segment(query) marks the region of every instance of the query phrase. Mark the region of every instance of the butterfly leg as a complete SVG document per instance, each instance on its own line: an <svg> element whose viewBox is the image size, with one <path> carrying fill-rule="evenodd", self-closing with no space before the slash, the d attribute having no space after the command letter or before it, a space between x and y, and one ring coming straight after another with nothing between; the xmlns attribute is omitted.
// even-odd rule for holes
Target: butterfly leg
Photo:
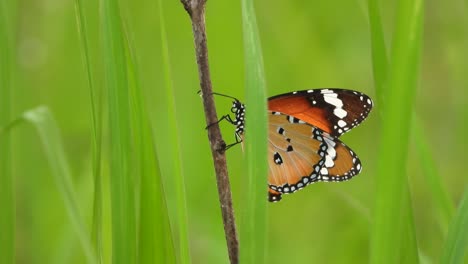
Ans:
<svg viewBox="0 0 468 264"><path fill-rule="evenodd" d="M226 145L225 150L227 150L232 147L238 144L243 142L243 140L240 134L236 132L235 135L235 141L237 141L228 145Z"/></svg>
<svg viewBox="0 0 468 264"><path fill-rule="evenodd" d="M224 120L225 120L232 124L235 124L230 115L228 114L223 116L215 122L208 125L205 129L207 129L213 125L217 124Z"/></svg>

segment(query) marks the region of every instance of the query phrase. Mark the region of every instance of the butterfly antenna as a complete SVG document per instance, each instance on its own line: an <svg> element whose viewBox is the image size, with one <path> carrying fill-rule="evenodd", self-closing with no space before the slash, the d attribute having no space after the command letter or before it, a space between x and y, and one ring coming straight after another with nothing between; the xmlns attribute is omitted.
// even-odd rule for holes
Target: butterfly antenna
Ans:
<svg viewBox="0 0 468 264"><path fill-rule="evenodd" d="M213 95L223 96L222 97L230 98L234 100L239 101L237 98L224 94L219 93L215 92L210 93ZM196 93L200 96L203 96L203 92L200 90Z"/></svg>
<svg viewBox="0 0 468 264"><path fill-rule="evenodd" d="M237 98L224 94L213 92L212 95L216 95L224 97L233 99L234 100L239 101Z"/></svg>

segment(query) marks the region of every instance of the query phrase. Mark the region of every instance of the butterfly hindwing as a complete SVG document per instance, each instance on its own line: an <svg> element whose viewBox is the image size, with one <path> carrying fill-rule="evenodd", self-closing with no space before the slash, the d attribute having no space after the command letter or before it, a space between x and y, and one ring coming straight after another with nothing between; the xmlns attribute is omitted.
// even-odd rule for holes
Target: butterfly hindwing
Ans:
<svg viewBox="0 0 468 264"><path fill-rule="evenodd" d="M359 173L362 168L361 163L359 159L355 153L347 146L337 138L333 138L329 135L327 133L323 133L323 139L326 145L326 154L324 164L321 168L319 176L317 181L343 181L348 180Z"/></svg>
<svg viewBox="0 0 468 264"><path fill-rule="evenodd" d="M294 117L319 128L334 137L338 137L345 133L362 122L368 115L372 108L373 104L372 100L366 95L356 91L340 89L316 89L314 90L304 90L270 97L268 101L268 110L280 112Z"/></svg>
<svg viewBox="0 0 468 264"><path fill-rule="evenodd" d="M299 119L277 112L269 112L269 176L268 180L269 188L269 201L279 201L282 194L289 194L301 189L310 184L319 181L342 181L347 180L358 174L361 169L361 164L359 159L354 152L337 138L332 137L327 133L318 128L306 123Z"/></svg>
<svg viewBox="0 0 468 264"><path fill-rule="evenodd" d="M269 138L268 151L269 173L268 182L270 190L280 193L291 193L301 189L310 184L319 180L319 173L325 162L326 154L326 144L321 136L322 131L310 125L279 112L269 112Z"/></svg>

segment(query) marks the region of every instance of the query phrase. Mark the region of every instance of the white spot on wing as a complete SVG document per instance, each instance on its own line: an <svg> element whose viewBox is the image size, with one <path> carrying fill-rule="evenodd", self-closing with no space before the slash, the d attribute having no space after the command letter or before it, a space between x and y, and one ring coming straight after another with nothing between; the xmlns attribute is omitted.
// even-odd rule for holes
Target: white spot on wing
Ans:
<svg viewBox="0 0 468 264"><path fill-rule="evenodd" d="M337 98L337 94L333 93L334 94L329 94L325 96L324 95L324 100L328 103L336 107L337 108L341 108L343 105L343 103L341 99Z"/></svg>
<svg viewBox="0 0 468 264"><path fill-rule="evenodd" d="M328 169L329 168L334 166L334 162L331 156L327 155L325 161L325 165Z"/></svg>
<svg viewBox="0 0 468 264"><path fill-rule="evenodd" d="M333 112L334 112L335 115L341 119L342 119L347 116L347 112L344 109L340 108L335 108Z"/></svg>
<svg viewBox="0 0 468 264"><path fill-rule="evenodd" d="M347 124L345 121L341 120L338 121L338 126L343 127L345 127Z"/></svg>
<svg viewBox="0 0 468 264"><path fill-rule="evenodd" d="M328 148L334 148L334 147L336 144L334 141L327 137L324 137L325 141L328 146Z"/></svg>
<svg viewBox="0 0 468 264"><path fill-rule="evenodd" d="M328 169L324 167L320 170L320 173L323 175L328 175Z"/></svg>

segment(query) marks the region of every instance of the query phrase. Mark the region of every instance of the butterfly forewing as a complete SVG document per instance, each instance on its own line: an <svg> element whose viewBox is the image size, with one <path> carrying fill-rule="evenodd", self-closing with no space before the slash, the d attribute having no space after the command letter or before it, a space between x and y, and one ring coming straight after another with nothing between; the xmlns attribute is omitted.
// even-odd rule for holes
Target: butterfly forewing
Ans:
<svg viewBox="0 0 468 264"><path fill-rule="evenodd" d="M314 90L307 90L279 95L269 98L268 105L268 110L280 112L294 117L319 128L334 137L338 137L361 123L368 115L373 105L372 100L366 95L356 91L340 89L318 89Z"/></svg>

